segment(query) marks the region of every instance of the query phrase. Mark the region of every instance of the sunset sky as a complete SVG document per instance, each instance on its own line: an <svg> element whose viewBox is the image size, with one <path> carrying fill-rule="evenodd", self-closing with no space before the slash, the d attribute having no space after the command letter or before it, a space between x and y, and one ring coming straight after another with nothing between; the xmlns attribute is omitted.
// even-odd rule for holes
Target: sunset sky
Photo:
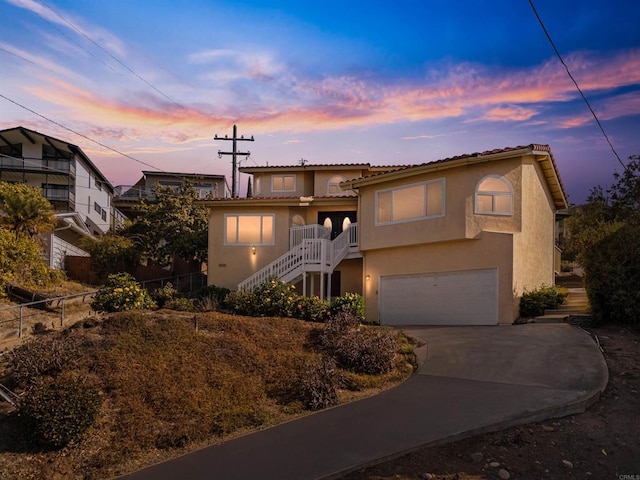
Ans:
<svg viewBox="0 0 640 480"><path fill-rule="evenodd" d="M230 149L228 142L214 141L214 135L231 134L232 124L238 124L238 133L256 138L240 145L252 153L244 165L295 165L302 157L310 163L368 162L378 165L421 163L478 151L535 143L550 144L571 203L582 203L593 185L609 185L621 166L545 36L527 0L469 0L325 1L109 0L0 0L0 129L21 125L79 145L114 185L134 184L144 170L230 174L230 158L218 159L218 149ZM623 162L640 150L640 2L624 0L535 0L535 5L557 47L595 111Z"/></svg>

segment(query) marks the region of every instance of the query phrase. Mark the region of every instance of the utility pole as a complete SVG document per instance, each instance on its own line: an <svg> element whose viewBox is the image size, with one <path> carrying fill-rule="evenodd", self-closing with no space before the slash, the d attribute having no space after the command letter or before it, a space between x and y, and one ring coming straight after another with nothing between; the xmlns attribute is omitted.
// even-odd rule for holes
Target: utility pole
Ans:
<svg viewBox="0 0 640 480"><path fill-rule="evenodd" d="M218 153L218 157L222 159L222 155L232 155L232 190L231 194L232 198L237 197L236 181L237 161L237 156L243 156L247 157L250 155L250 151L244 152L239 152L237 149L237 141L254 141L254 137L246 138L243 135L239 137L237 135L237 127L234 123L232 137L225 136L220 138L216 133L214 140L232 140L232 152L227 152L219 150Z"/></svg>

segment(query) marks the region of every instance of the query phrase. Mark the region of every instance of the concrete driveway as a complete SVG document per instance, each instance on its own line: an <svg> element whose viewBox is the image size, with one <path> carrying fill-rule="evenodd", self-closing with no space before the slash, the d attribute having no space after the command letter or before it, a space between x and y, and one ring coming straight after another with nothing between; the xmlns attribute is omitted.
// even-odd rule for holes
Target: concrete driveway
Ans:
<svg viewBox="0 0 640 480"><path fill-rule="evenodd" d="M282 480L323 479L337 478L360 467L398 456L428 444L440 443L510 426L583 411L597 399L608 383L608 370L600 350L586 332L565 324L530 324L517 326L485 327L405 327L404 332L425 342L418 352L422 365L416 374L400 386L376 396L331 409L192 453L129 475L128 479L236 479L277 478Z"/></svg>

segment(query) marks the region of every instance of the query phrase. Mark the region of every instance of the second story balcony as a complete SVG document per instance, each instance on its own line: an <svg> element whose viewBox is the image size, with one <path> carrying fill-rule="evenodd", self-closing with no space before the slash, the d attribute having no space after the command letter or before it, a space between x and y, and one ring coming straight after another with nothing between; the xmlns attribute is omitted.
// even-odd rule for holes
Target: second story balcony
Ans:
<svg viewBox="0 0 640 480"><path fill-rule="evenodd" d="M29 173L32 172L45 174L66 175L75 177L76 171L74 160L64 159L31 158L27 157L14 157L6 155L0 155L0 170Z"/></svg>

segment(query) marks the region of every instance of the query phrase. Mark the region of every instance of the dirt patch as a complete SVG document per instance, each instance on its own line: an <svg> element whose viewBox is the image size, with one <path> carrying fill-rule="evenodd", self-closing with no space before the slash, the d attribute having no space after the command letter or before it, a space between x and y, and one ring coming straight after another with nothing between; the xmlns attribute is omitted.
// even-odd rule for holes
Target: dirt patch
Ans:
<svg viewBox="0 0 640 480"><path fill-rule="evenodd" d="M640 477L640 334L625 327L607 326L588 330L597 336L602 346L610 375L609 383L599 402L582 414L512 428L499 432L479 436L438 447L426 447L392 461L352 473L344 478L351 480L412 480L417 479L472 480L505 478L518 479L635 479Z"/></svg>

